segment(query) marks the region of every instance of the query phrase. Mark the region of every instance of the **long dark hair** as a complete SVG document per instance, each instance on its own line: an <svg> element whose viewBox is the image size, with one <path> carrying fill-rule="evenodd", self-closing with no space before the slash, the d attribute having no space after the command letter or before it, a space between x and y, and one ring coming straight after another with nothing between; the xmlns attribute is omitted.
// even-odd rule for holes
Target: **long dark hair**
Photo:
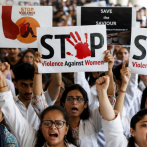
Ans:
<svg viewBox="0 0 147 147"><path fill-rule="evenodd" d="M147 109L144 109L140 110L137 114L132 117L130 127L131 128L134 130L136 129L136 125L139 121L143 119L146 114L147 116ZM132 135L129 139L128 147L135 147L135 140L133 136Z"/></svg>
<svg viewBox="0 0 147 147"><path fill-rule="evenodd" d="M63 108L63 102L64 104L68 93L73 90L78 90L82 93L84 100L85 103L88 102L88 98L87 93L79 84L74 84L70 86L64 91L60 100L60 104ZM80 117L82 120L86 120L89 119L90 115L90 110L88 105L87 108L85 108Z"/></svg>
<svg viewBox="0 0 147 147"><path fill-rule="evenodd" d="M46 113L48 113L50 111L54 110L58 110L62 113L63 117L64 118L66 122L66 126L69 126L69 128L68 132L66 136L66 140L63 141L69 141L67 142L75 145L76 145L75 141L76 142L72 135L72 130L69 123L69 118L67 113L65 109L60 106L56 105L53 106L50 106L45 109L44 110L41 114L40 117L40 121L42 122L43 119ZM41 122L40 124L39 129L36 133L37 140L36 141L35 147L42 147L46 141L40 129L41 126Z"/></svg>
<svg viewBox="0 0 147 147"><path fill-rule="evenodd" d="M141 102L140 109L144 109L145 107L145 105L147 97L147 87L146 87L143 92Z"/></svg>

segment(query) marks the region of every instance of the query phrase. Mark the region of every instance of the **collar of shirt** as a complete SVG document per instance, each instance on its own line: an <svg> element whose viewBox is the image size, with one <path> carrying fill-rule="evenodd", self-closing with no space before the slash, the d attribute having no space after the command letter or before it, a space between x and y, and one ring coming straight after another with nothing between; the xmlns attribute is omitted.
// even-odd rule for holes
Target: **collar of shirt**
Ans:
<svg viewBox="0 0 147 147"><path fill-rule="evenodd" d="M136 144L135 142L135 147L140 147Z"/></svg>

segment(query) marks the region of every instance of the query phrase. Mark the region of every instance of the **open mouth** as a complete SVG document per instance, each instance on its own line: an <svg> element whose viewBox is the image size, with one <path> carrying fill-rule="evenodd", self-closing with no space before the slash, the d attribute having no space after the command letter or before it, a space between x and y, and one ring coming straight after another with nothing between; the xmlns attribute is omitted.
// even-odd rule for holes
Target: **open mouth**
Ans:
<svg viewBox="0 0 147 147"><path fill-rule="evenodd" d="M72 112L77 112L78 110L78 108L74 107L72 108Z"/></svg>
<svg viewBox="0 0 147 147"><path fill-rule="evenodd" d="M51 133L48 135L52 138L57 138L58 136L58 134L56 133Z"/></svg>

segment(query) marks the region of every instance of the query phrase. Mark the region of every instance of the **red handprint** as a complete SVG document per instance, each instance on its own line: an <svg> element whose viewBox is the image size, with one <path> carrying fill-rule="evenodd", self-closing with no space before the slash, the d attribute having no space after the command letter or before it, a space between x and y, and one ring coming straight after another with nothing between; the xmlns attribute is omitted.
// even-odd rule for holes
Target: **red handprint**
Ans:
<svg viewBox="0 0 147 147"><path fill-rule="evenodd" d="M88 35L89 34L85 33L86 42L84 44L81 40L81 37L79 35L77 31L75 33L77 37L80 42L79 43L72 32L70 32L70 34L71 36L77 44L74 44L67 36L66 40L71 44L72 44L77 51L77 55L74 57L77 57L79 59L83 59L89 56L91 56L91 52L89 48L87 47L89 46L87 42ZM66 55L69 55L69 51L68 54Z"/></svg>

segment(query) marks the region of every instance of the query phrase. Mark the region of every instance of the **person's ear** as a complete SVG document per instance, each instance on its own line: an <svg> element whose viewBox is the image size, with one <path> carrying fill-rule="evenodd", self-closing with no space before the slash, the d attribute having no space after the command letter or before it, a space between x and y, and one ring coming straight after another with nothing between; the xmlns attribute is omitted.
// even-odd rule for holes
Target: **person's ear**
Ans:
<svg viewBox="0 0 147 147"><path fill-rule="evenodd" d="M135 132L133 128L130 128L130 132L133 137L135 136Z"/></svg>
<svg viewBox="0 0 147 147"><path fill-rule="evenodd" d="M65 135L67 135L69 128L69 124L67 127L66 125L66 130Z"/></svg>
<svg viewBox="0 0 147 147"><path fill-rule="evenodd" d="M18 89L17 82L15 81L13 81L15 88Z"/></svg>
<svg viewBox="0 0 147 147"><path fill-rule="evenodd" d="M88 105L88 100L84 105L84 109L86 109Z"/></svg>

